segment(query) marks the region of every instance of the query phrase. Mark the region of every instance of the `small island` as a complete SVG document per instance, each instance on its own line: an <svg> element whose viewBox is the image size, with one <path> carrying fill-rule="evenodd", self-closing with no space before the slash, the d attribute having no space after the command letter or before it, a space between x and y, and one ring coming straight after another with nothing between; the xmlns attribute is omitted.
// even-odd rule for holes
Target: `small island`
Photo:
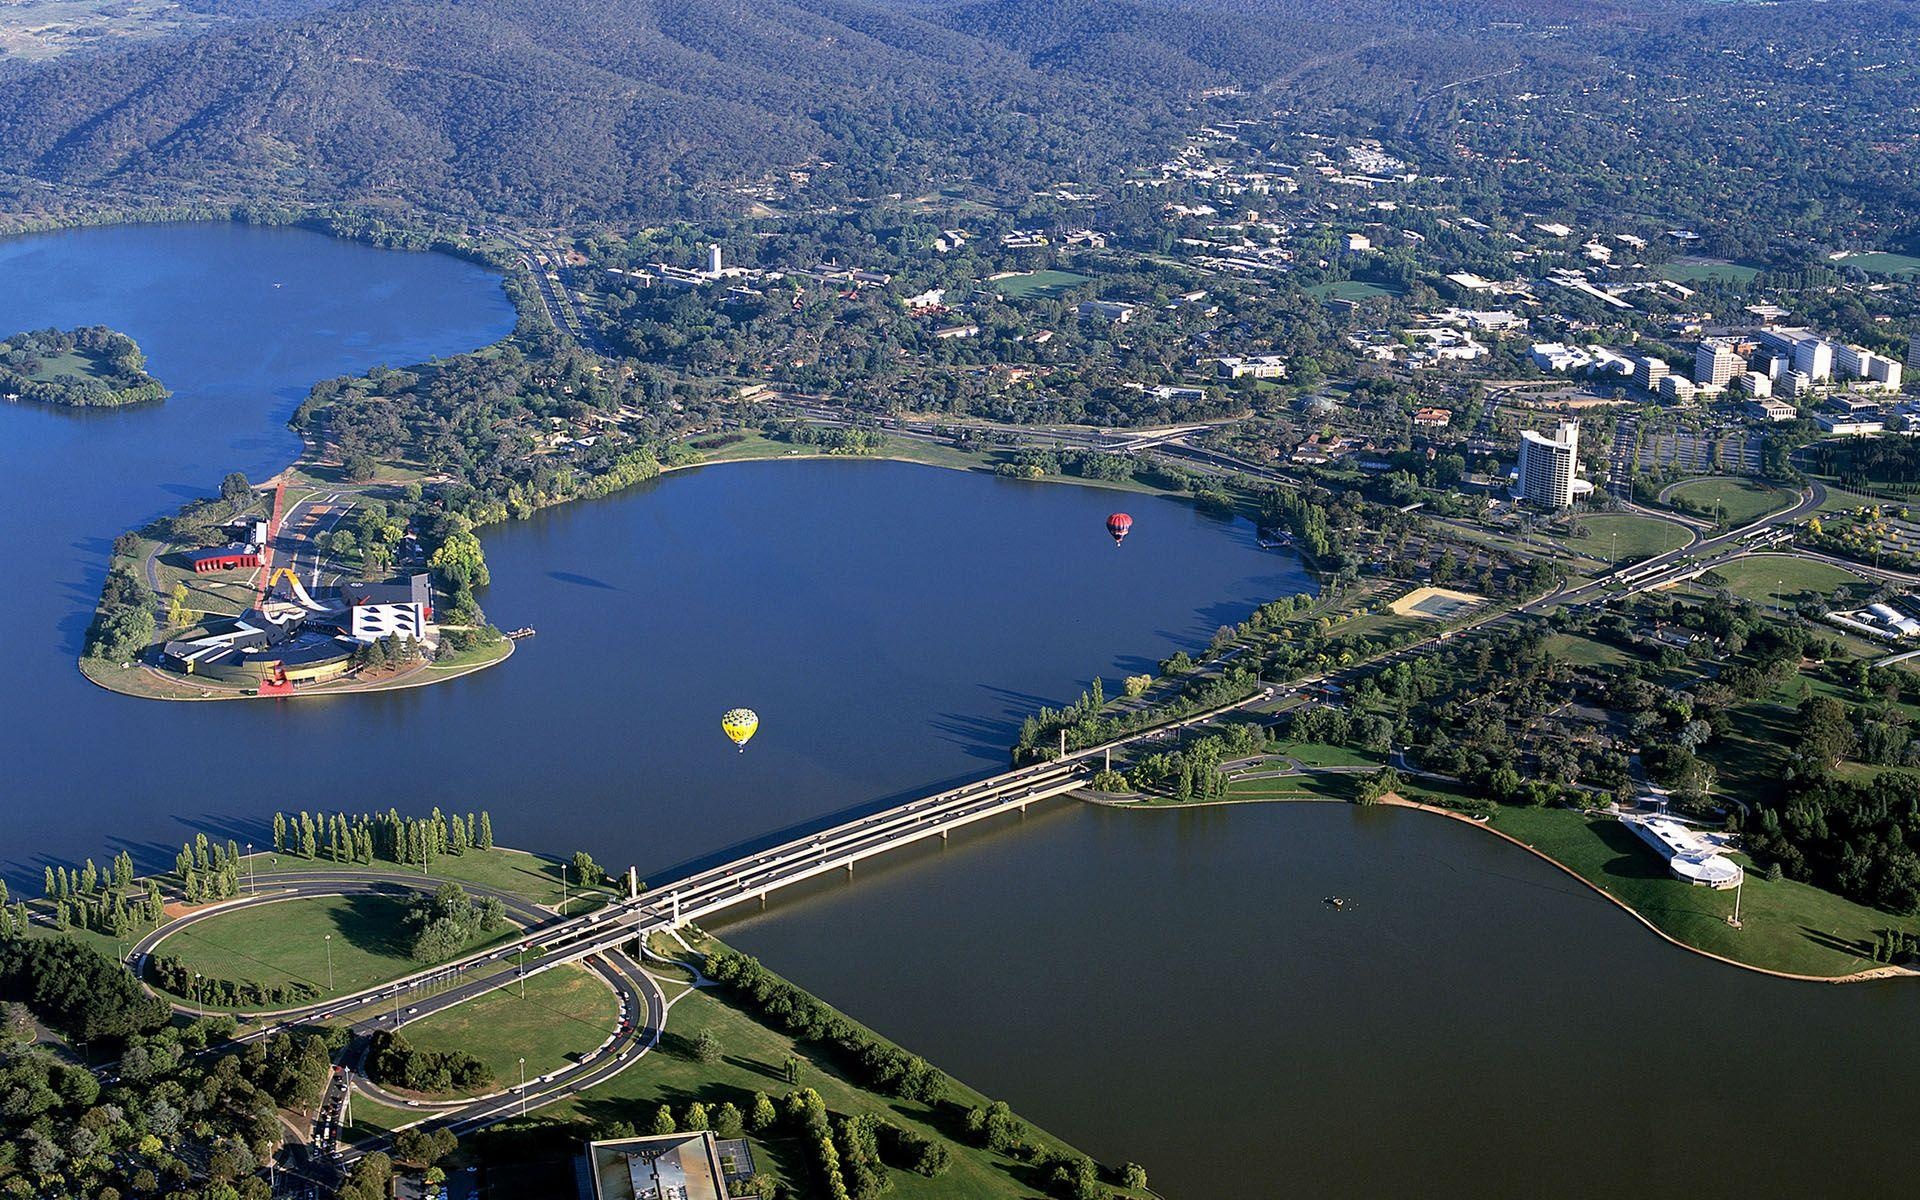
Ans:
<svg viewBox="0 0 1920 1200"><path fill-rule="evenodd" d="M170 392L145 369L144 354L131 337L103 326L89 326L65 331L53 328L19 333L0 343L0 395L10 401L28 401L77 408L121 407L164 400Z"/></svg>

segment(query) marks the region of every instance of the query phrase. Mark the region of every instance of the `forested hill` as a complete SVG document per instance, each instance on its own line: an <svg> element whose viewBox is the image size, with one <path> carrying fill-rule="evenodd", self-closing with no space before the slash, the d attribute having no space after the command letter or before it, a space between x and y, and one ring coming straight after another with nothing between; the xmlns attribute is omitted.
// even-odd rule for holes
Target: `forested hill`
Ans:
<svg viewBox="0 0 1920 1200"><path fill-rule="evenodd" d="M32 204L38 180L146 199L394 200L446 212L499 214L553 221L681 208L695 185L732 183L825 160L841 164L849 190L898 190L970 175L990 187L1058 182L1149 151L1191 88L1258 78L1348 33L1297 0L1223 17L1206 4L1076 0L509 0L352 0L298 16L239 24L200 37L46 66L0 94L0 172L18 202Z"/></svg>
<svg viewBox="0 0 1920 1200"><path fill-rule="evenodd" d="M0 91L0 204L26 210L62 202L44 183L137 202L394 202L454 213L566 222L612 215L668 215L724 200L724 186L829 161L824 178L856 195L964 181L1011 190L1086 177L1157 152L1198 87L1262 83L1302 63L1384 35L1416 43L1449 27L1481 27L1501 5L1475 0L348 0L193 0L241 19L212 33L41 66Z"/></svg>

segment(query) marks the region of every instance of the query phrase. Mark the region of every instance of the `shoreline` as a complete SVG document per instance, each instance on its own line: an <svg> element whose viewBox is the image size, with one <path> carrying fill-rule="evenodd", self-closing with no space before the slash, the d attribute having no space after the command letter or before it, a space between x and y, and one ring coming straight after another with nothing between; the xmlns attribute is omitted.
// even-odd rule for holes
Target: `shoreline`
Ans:
<svg viewBox="0 0 1920 1200"><path fill-rule="evenodd" d="M202 689L198 695L159 695L115 687L103 673L108 670L120 672L133 671L136 678L151 678L182 687L195 687L192 676L174 674L144 662L127 669L104 664L101 676L89 671L87 663L100 661L83 657L76 659L76 669L86 681L110 693L134 699L162 702L215 702L315 698L406 691L454 681L504 663L516 652L517 644L511 639L504 639L505 650L496 657L448 668L442 674L432 675L436 664L429 662L421 663L405 674L370 682L353 682L338 687L333 682L273 695L222 688Z"/></svg>
<svg viewBox="0 0 1920 1200"><path fill-rule="evenodd" d="M1920 976L1920 969L1890 965L1839 975L1814 975L1785 971L1738 960L1685 942L1664 930L1625 901L1550 855L1503 831L1463 813L1407 799L1393 792L1376 802L1380 806L1430 813L1478 828L1556 868L1625 913L1668 944L1719 963L1782 980L1837 985ZM1333 804L1354 807L1353 802L1313 796L1202 801L1161 805L1150 805L1077 796L1084 802L1115 810L1163 812L1199 808L1284 804Z"/></svg>

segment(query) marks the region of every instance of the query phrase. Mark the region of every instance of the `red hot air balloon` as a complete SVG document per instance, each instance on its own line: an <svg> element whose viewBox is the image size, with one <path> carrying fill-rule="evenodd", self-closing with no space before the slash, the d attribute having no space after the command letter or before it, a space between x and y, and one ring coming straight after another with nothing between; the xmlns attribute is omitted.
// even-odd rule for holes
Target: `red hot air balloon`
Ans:
<svg viewBox="0 0 1920 1200"><path fill-rule="evenodd" d="M1117 547L1121 544L1131 529L1133 521L1130 515L1122 512L1111 514L1106 521L1106 527Z"/></svg>

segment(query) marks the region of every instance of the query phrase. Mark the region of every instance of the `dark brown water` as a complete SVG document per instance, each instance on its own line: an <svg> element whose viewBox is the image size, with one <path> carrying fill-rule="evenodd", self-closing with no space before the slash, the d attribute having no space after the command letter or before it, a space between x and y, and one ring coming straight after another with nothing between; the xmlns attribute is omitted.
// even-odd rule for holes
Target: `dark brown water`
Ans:
<svg viewBox="0 0 1920 1200"><path fill-rule="evenodd" d="M1106 1161L1140 1160L1165 1196L1911 1196L1898 1156L1919 1113L1920 980L1839 987L1774 981L1675 950L1549 866L1472 828L1425 814L1314 804L1132 814L1068 803L857 878L717 928L734 943ZM1322 903L1332 893L1352 898L1339 912Z"/></svg>

